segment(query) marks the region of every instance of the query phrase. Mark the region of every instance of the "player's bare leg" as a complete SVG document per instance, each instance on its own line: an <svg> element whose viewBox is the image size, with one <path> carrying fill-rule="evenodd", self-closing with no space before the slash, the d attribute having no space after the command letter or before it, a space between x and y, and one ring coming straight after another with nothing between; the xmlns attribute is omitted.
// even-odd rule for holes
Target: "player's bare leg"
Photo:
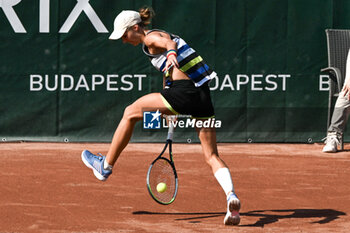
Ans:
<svg viewBox="0 0 350 233"><path fill-rule="evenodd" d="M160 113L167 114L171 114L171 111L167 109L163 101L160 93L152 93L142 97L137 100L132 104L125 109L123 117L118 126L114 134L107 156L97 155L92 154L90 151L86 150L83 151L81 156L84 163L87 167L93 170L94 174L99 180L104 181L112 174L112 168L120 154L129 142L133 132L134 127L136 122L142 119L143 115L143 111L154 111L159 110Z"/></svg>
<svg viewBox="0 0 350 233"><path fill-rule="evenodd" d="M197 128L198 137L199 137L204 155L205 160L207 164L211 167L213 174L215 174L219 168L223 168L228 166L224 163L224 162L218 155L217 145L216 140L216 133L214 128Z"/></svg>
<svg viewBox="0 0 350 233"><path fill-rule="evenodd" d="M197 130L199 138L201 142L202 147L205 159L207 163L211 168L214 175L224 191L227 196L227 213L224 219L224 225L238 225L240 221L240 217L239 213L240 207L240 202L236 195L234 191L233 184L230 172L227 166L223 160L219 157L217 148L216 139L216 133L215 128L198 128Z"/></svg>
<svg viewBox="0 0 350 233"><path fill-rule="evenodd" d="M161 93L152 93L142 97L137 100L132 104L125 109L123 117L118 126L114 134L109 150L107 154L106 162L113 166L120 154L129 142L133 132L134 127L136 122L142 120L144 111L155 111L159 110L163 114L172 114L170 110L166 107L162 100Z"/></svg>

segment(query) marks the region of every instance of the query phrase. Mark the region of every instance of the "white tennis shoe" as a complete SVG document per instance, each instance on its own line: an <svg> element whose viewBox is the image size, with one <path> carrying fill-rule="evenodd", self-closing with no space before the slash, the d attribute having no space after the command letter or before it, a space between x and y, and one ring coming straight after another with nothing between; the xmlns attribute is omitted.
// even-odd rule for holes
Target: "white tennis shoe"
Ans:
<svg viewBox="0 0 350 233"><path fill-rule="evenodd" d="M325 137L325 143L326 145L324 146L322 151L326 153L333 153L337 152L337 147L340 143L341 137L341 135L336 132L330 132L327 135L326 139Z"/></svg>
<svg viewBox="0 0 350 233"><path fill-rule="evenodd" d="M240 218L239 211L241 206L240 201L237 197L232 191L228 196L227 199L227 211L226 215L224 219L224 224L227 225L238 225L240 222Z"/></svg>

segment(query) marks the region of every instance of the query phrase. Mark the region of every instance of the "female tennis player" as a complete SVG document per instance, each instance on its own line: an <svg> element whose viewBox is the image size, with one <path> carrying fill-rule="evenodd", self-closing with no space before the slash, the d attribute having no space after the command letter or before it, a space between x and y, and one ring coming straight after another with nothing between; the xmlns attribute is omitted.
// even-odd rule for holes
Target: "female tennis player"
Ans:
<svg viewBox="0 0 350 233"><path fill-rule="evenodd" d="M123 43L128 43L136 46L141 44L143 51L150 59L153 66L158 70L165 73L172 67L169 78L164 77L165 88L159 93L154 93L148 94L138 99L124 110L124 114L115 132L108 152L106 156L98 155L93 154L87 150L82 151L82 159L86 166L92 169L96 177L100 180L106 180L112 172L113 167L121 153L128 143L131 137L136 122L142 120L144 110L151 111L158 111L167 115L181 114L190 115L197 119L208 119L214 117L214 110L211 100L208 82L216 76L216 73L208 67L208 66L192 47L191 47L181 38L165 31L156 29L150 30L146 28L154 14L152 8L142 8L139 12L127 10L123 11L115 18L114 25L114 30L108 39L115 40L122 39ZM205 160L211 168L214 175L227 196L227 213L224 219L224 224L229 225L237 225L240 221L239 211L240 207L240 202L235 194L230 172L223 160L219 157L216 142L216 133L214 128L198 128L197 130L204 154Z"/></svg>

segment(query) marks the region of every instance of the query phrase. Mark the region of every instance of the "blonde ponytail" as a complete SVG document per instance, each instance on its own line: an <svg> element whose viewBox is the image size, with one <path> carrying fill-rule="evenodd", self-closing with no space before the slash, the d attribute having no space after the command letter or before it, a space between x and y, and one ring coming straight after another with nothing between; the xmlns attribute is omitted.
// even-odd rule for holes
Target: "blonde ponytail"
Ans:
<svg viewBox="0 0 350 233"><path fill-rule="evenodd" d="M152 8L150 7L144 7L139 9L139 13L141 17L142 22L138 24L141 26L144 27L151 23L152 18L156 15L155 14Z"/></svg>

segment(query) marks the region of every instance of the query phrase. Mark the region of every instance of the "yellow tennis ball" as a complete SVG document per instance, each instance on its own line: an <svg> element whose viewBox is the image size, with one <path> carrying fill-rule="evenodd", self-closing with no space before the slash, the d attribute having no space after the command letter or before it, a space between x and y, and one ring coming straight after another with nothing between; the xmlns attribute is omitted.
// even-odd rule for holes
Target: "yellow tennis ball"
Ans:
<svg viewBox="0 0 350 233"><path fill-rule="evenodd" d="M158 184L156 188L159 193L162 193L166 191L167 187L167 185L165 183L161 182L159 183Z"/></svg>

